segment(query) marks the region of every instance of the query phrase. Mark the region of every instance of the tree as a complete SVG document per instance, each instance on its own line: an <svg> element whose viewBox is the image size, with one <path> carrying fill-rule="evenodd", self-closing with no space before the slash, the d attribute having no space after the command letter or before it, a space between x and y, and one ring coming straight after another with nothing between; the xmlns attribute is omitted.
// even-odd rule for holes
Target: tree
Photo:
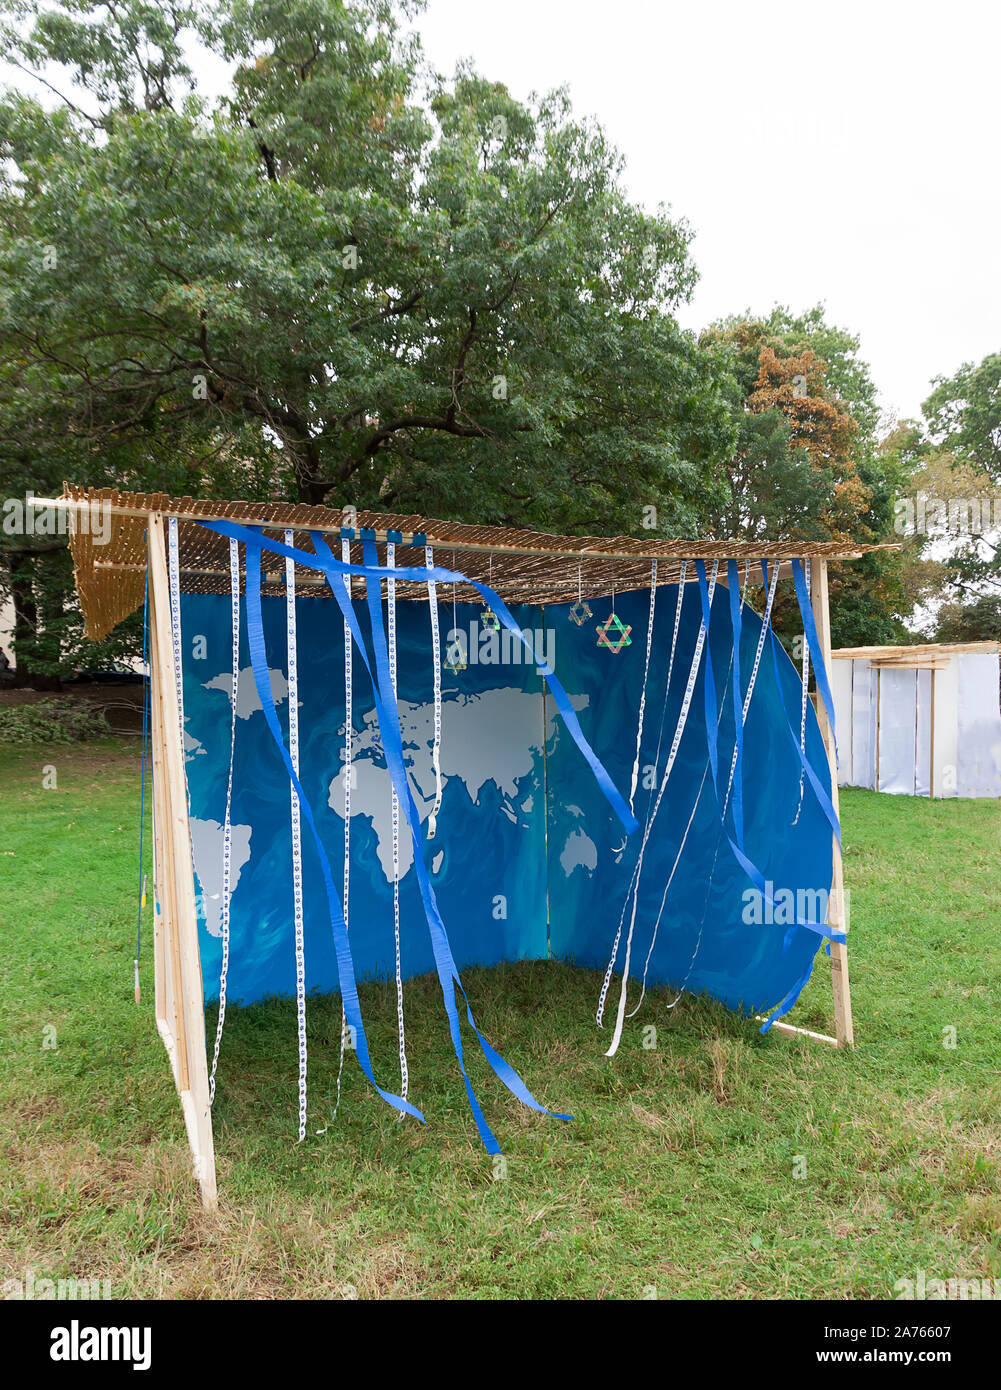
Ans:
<svg viewBox="0 0 1001 1390"><path fill-rule="evenodd" d="M726 353L731 367L729 402L738 442L726 466L730 496L712 518L717 534L753 538L874 542L892 537L893 499L900 469L895 457L879 451L876 435L879 414L868 366L860 359L858 338L826 323L819 305L799 317L779 306L766 318L732 317L708 329L702 341ZM850 564L831 566L832 636L835 646L887 642L901 636L905 602L898 558L874 553ZM776 624L787 640L800 628L795 606L785 601L777 607Z"/></svg>
<svg viewBox="0 0 1001 1390"><path fill-rule="evenodd" d="M685 225L631 207L618 187L619 161L598 129L575 120L559 92L528 107L466 69L450 84L437 80L429 108L416 102L417 47L399 36L397 10L381 2L234 0L213 15L192 6L175 12L165 35L159 8L62 0L56 26L44 11L26 41L8 40L27 67L58 55L97 110L48 112L21 97L6 102L6 152L19 170L7 201L5 326L35 377L36 410L55 425L92 439L143 433L214 436L248 429L278 441L298 498L428 510L581 529L636 529L649 501L673 528L690 523L728 437L717 362L681 331L670 313L695 282ZM211 110L192 93L179 34L191 27L237 64L232 93ZM107 59L94 60L93 16L99 13ZM139 56L156 38L160 56L150 69Z"/></svg>
<svg viewBox="0 0 1001 1390"><path fill-rule="evenodd" d="M632 206L620 188L620 160L597 126L575 119L561 91L523 105L466 67L450 83L425 72L417 40L403 33L414 9L380 0L227 0L218 6L91 0L7 0L3 56L47 84L48 102L13 90L0 101L0 150L6 162L0 197L0 333L11 351L0 394L0 442L9 472L47 492L60 477L223 496L272 496L584 532L636 531L654 515L661 535L697 531L703 500L723 497L719 465L733 445L723 393L725 361L679 328L673 313L695 284L685 223ZM189 54L199 44L236 64L230 91L212 104L196 93Z"/></svg>
<svg viewBox="0 0 1001 1390"><path fill-rule="evenodd" d="M937 530L950 540L949 554L938 564L933 596L939 600L937 639L945 641L1001 640L1001 390L1001 353L988 355L979 365L967 363L951 378L937 377L931 394L922 407L927 427L922 450L923 473L916 476L917 483L931 483L946 515L936 512Z"/></svg>

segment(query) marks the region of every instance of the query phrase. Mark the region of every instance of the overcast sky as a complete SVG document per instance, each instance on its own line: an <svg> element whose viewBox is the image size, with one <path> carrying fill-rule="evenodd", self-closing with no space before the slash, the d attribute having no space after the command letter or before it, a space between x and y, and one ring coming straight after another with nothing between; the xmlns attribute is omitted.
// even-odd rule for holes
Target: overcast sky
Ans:
<svg viewBox="0 0 1001 1390"><path fill-rule="evenodd" d="M692 226L700 281L680 320L695 330L730 312L766 312L778 302L798 312L823 301L829 321L858 334L887 415L916 418L934 377L1001 349L1001 94L1001 4L996 0L819 0L685 0L431 0L416 22L429 63L449 76L462 57L520 98L566 84L578 113L597 117L625 158L629 195L652 210L662 201ZM228 86L229 65L203 56L196 64L202 90L210 95ZM36 84L0 66L2 78L38 93Z"/></svg>
<svg viewBox="0 0 1001 1390"><path fill-rule="evenodd" d="M429 60L449 75L458 59L471 56L482 75L505 83L517 98L567 83L577 112L597 116L626 159L626 185L632 197L650 208L665 201L696 232L693 253L702 278L681 320L693 329L743 308L766 312L777 301L799 310L824 301L829 320L858 334L887 412L916 417L932 378L1001 348L1001 133L998 66L1001 55L1001 7L993 0L930 4L920 0L840 0L836 3L712 0L431 0L417 24Z"/></svg>

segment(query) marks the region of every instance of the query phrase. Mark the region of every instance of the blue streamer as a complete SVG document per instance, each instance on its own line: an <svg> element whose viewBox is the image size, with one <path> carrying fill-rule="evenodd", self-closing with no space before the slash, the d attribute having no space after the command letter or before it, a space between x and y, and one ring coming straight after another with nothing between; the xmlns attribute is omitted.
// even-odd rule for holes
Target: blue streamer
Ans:
<svg viewBox="0 0 1001 1390"><path fill-rule="evenodd" d="M313 817L284 743L270 691L264 647L260 600L260 563L263 549L291 556L301 563L323 572L371 678L378 722L388 766L410 828L414 851L414 861L449 1021L450 1032L465 1084L470 1105L484 1148L495 1155L501 1148L487 1124L465 1070L458 1014L455 1007L454 984L462 991L467 1017L491 1068L508 1089L528 1108L565 1121L573 1117L548 1110L536 1100L516 1072L479 1032L457 970L424 861L419 817L406 774L398 713L390 677L385 632L382 623L380 577L414 573L374 564L374 541L364 540L366 565L352 567L336 561L320 533L312 533L314 555L265 539L258 531L238 527L247 550L248 566L247 600L252 666L263 709L316 843L328 895L346 1017L357 1033L359 1059L370 1081L388 1103L424 1119L409 1103L380 1089L372 1076L362 1025L348 940L328 863ZM365 574L376 666L374 674L356 616L338 576L355 571ZM427 572L437 578L452 579L451 571ZM225 533L221 525L208 527Z"/></svg>
<svg viewBox="0 0 1001 1390"><path fill-rule="evenodd" d="M743 843L736 843L727 830L717 782L718 754L717 708L709 636L709 629L711 617L704 561L696 560L696 564L706 637L705 648L706 662L704 680L705 716L708 751L714 789L724 835L735 857L767 904L774 906L774 900L768 891L765 878L744 851ZM808 929L822 937L840 941L845 941L844 934L826 926L797 917L791 926Z"/></svg>
<svg viewBox="0 0 1001 1390"><path fill-rule="evenodd" d="M270 552L294 559L298 564L330 574L426 583L429 579L439 583L471 584L535 662L537 657L532 644L524 635L501 598L493 589L458 572L439 567L394 567L346 564L335 559L327 549L329 560L269 538L236 523L219 521L210 523L196 523L211 531L246 543L249 538ZM538 669L544 678L565 726L590 767L603 793L629 835L638 828L638 822L584 735L572 705L561 683L547 664L538 662Z"/></svg>
<svg viewBox="0 0 1001 1390"><path fill-rule="evenodd" d="M379 1087L374 1078L361 1014L352 955L341 907L336 894L329 862L316 825L310 804L301 785L282 735L271 690L267 664L261 606L261 556L265 543L258 532L241 527L245 534L246 556L246 607L248 626L248 642L255 683L266 722L282 758L315 843L326 890L343 1006L346 1019L353 1031L356 1052L363 1072L381 1097L394 1108L425 1122L423 1114L409 1102Z"/></svg>
<svg viewBox="0 0 1001 1390"><path fill-rule="evenodd" d="M802 561L794 558L792 565L794 585L806 636L813 658L816 683L824 703L828 718L835 747L835 761L838 762L834 703L808 591L806 586L805 575Z"/></svg>
<svg viewBox="0 0 1001 1390"><path fill-rule="evenodd" d="M741 693L740 664L740 644L742 629L742 610L739 575L736 560L728 560L727 565L728 589L733 640L732 683L736 759L734 765L733 789L732 794L733 820L738 844L744 844L742 771L743 745L743 701Z"/></svg>
<svg viewBox="0 0 1001 1390"><path fill-rule="evenodd" d="M788 732L797 757L807 777L821 807L830 824L840 850L841 846L841 832L840 823L831 798L820 781L812 765L806 756L791 722L785 700L779 666L778 652L779 644L773 628L769 624L769 636L777 689ZM769 583L767 559L761 561L765 586Z"/></svg>
<svg viewBox="0 0 1001 1390"><path fill-rule="evenodd" d="M489 1153L500 1153L500 1146L487 1124L465 1069L458 1013L455 1006L454 988L457 984L465 1001L467 1018L493 1070L512 1093L527 1107L566 1121L572 1117L552 1112L537 1102L513 1068L487 1043L478 1029L454 961L424 860L424 849L420 833L420 820L406 773L398 711L390 675L379 579L366 579L366 589L376 670L374 674L354 613L334 574L324 566L329 586L349 625L371 680L381 738L388 767L411 832L414 862L448 1019L451 1038L481 1141ZM318 557L334 559L320 533L310 533ZM368 569L377 568L374 541L363 543Z"/></svg>
<svg viewBox="0 0 1001 1390"><path fill-rule="evenodd" d="M148 558L144 586L143 621L143 707L140 814L139 841L139 900L137 924L137 962L141 955L141 933L143 898L144 819L145 789L147 773L148 725L149 697L149 677L147 667L148 616Z"/></svg>

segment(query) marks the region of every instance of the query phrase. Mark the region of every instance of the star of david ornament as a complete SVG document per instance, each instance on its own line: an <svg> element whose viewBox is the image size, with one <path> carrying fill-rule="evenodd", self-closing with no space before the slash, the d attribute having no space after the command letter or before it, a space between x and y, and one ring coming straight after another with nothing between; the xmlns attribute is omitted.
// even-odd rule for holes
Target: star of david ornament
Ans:
<svg viewBox="0 0 1001 1390"><path fill-rule="evenodd" d="M588 603L583 600L578 600L569 610L569 619L579 627L592 617L592 611Z"/></svg>
<svg viewBox="0 0 1001 1390"><path fill-rule="evenodd" d="M486 608L481 621L481 625L484 629L494 631L499 630L501 625L498 617L491 608Z"/></svg>
<svg viewBox="0 0 1001 1390"><path fill-rule="evenodd" d="M457 674L465 670L467 666L461 644L457 642L448 647L444 664L444 669L452 673Z"/></svg>
<svg viewBox="0 0 1001 1390"><path fill-rule="evenodd" d="M599 626L597 630L598 636L597 645L605 647L614 653L618 653L624 646L631 645L631 625L623 624L620 618L613 612L603 625ZM615 633L614 639L610 634Z"/></svg>

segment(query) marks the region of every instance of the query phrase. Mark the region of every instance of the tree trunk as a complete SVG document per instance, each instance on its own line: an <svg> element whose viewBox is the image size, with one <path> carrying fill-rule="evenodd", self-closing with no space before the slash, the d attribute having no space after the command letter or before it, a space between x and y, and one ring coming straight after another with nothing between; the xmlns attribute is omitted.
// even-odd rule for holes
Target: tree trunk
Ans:
<svg viewBox="0 0 1001 1390"><path fill-rule="evenodd" d="M11 594L14 611L13 650L15 666L14 688L30 688L45 691L57 691L63 688L58 676L40 674L31 670L31 652L38 639L38 609L35 597L34 584L36 556L23 552L10 555L9 565Z"/></svg>

